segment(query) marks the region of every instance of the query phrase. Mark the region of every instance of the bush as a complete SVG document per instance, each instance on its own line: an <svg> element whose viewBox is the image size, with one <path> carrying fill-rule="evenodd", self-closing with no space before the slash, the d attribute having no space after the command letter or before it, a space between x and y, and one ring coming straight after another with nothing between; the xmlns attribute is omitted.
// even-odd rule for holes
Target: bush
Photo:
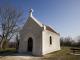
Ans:
<svg viewBox="0 0 80 60"><path fill-rule="evenodd" d="M15 53L16 52L16 48L8 48L4 49L0 49L0 53Z"/></svg>

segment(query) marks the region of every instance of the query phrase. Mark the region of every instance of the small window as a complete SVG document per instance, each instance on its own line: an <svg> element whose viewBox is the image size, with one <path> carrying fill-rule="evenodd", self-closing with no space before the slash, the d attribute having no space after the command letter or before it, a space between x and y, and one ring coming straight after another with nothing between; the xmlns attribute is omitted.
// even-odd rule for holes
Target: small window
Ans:
<svg viewBox="0 0 80 60"><path fill-rule="evenodd" d="M50 45L52 45L52 37L50 35Z"/></svg>

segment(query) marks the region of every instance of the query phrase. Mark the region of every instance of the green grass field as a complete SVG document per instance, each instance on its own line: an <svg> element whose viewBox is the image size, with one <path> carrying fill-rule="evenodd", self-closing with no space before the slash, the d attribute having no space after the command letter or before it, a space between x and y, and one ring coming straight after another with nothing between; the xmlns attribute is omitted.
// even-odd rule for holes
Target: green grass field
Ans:
<svg viewBox="0 0 80 60"><path fill-rule="evenodd" d="M70 47L62 47L60 51L58 51L45 55L44 60L80 60L80 55L74 55L70 54L71 52ZM80 53L80 52L79 51L79 53Z"/></svg>

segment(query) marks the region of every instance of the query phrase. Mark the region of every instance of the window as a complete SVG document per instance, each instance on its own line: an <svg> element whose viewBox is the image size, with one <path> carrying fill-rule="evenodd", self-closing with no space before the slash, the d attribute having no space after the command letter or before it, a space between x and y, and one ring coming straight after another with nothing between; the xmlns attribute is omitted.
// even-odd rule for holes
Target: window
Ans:
<svg viewBox="0 0 80 60"><path fill-rule="evenodd" d="M50 35L50 45L52 45L52 37Z"/></svg>

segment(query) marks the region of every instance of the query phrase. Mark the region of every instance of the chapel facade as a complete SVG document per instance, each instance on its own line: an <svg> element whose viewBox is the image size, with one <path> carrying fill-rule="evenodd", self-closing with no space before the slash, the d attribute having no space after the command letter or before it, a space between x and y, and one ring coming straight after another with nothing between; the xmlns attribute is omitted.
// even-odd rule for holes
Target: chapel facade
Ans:
<svg viewBox="0 0 80 60"><path fill-rule="evenodd" d="M32 14L33 10L31 9L30 8L29 15L27 21L24 25L20 32L20 36L19 49L18 51L21 53L29 53L29 52L33 55L44 55L48 53L60 50L60 34L50 27L46 25L43 24L36 19Z"/></svg>

